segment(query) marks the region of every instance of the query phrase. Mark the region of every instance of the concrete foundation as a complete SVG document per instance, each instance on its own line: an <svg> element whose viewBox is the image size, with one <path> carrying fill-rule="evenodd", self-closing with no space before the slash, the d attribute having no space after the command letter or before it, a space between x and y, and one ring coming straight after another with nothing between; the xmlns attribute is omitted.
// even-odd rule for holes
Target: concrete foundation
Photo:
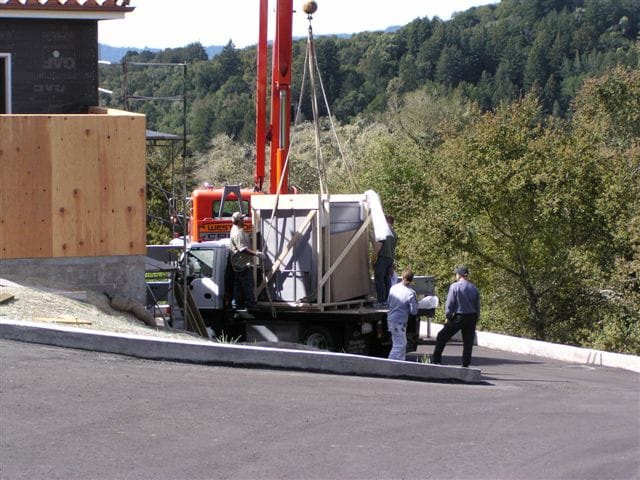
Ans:
<svg viewBox="0 0 640 480"><path fill-rule="evenodd" d="M0 260L0 277L17 282L26 281L34 285L65 289L72 288L121 295L144 304L146 299L145 284L145 256L113 256L31 259L6 259Z"/></svg>

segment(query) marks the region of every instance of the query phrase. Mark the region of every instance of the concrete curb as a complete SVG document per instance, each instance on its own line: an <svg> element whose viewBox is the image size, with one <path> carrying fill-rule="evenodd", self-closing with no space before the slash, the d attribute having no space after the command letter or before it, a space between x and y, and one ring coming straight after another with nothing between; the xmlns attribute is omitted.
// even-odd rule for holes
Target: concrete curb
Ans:
<svg viewBox="0 0 640 480"><path fill-rule="evenodd" d="M564 345L480 331L476 331L476 345L488 348L522 354L538 356L574 363L593 366L600 366L624 369L640 373L640 356L622 354ZM432 323L431 328L432 339L440 330L443 325ZM421 338L426 337L426 322L421 322L420 334Z"/></svg>
<svg viewBox="0 0 640 480"><path fill-rule="evenodd" d="M458 381L478 384L481 380L481 371L477 369L399 361L339 353L269 348L230 344L223 344L167 339L139 335L119 334L69 327L45 325L37 323L0 320L0 338L19 341L132 356L137 358L239 367L258 367L334 374L393 378L426 381Z"/></svg>

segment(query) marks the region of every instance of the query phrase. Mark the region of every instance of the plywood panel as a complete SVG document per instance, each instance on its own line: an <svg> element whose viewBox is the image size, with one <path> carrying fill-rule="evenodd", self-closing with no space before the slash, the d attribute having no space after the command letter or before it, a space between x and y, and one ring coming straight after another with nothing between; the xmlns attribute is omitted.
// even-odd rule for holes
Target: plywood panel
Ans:
<svg viewBox="0 0 640 480"><path fill-rule="evenodd" d="M71 256L88 256L100 253L98 233L96 226L102 214L100 209L99 194L98 155L97 151L98 119L94 116L57 116L51 125L52 145L52 204L54 221L52 242L54 257Z"/></svg>
<svg viewBox="0 0 640 480"><path fill-rule="evenodd" d="M54 256L118 255L144 254L146 241L145 164L145 126L143 117L90 115L83 119L76 117L58 124L57 130L61 139L55 146L53 182L56 186L54 198L54 211L59 213L54 228ZM66 132L82 132L73 137Z"/></svg>
<svg viewBox="0 0 640 480"><path fill-rule="evenodd" d="M109 114L0 116L1 126L0 158L2 167L2 202L0 209L2 222L2 258L10 258L94 256L111 255L144 255L146 250L145 153L145 116L109 110ZM33 234L36 223L40 234Z"/></svg>
<svg viewBox="0 0 640 480"><path fill-rule="evenodd" d="M24 116L0 116L0 258L47 257L52 256L51 241L52 232L51 209L51 173L49 131L46 117Z"/></svg>
<svg viewBox="0 0 640 480"><path fill-rule="evenodd" d="M116 251L120 254L146 254L146 162L145 137L146 125L143 117L125 117L109 116L109 121L100 126L107 129L100 137L99 144L102 186L101 204L104 213L101 228L103 238L108 239L109 251ZM109 162L101 161L110 152Z"/></svg>

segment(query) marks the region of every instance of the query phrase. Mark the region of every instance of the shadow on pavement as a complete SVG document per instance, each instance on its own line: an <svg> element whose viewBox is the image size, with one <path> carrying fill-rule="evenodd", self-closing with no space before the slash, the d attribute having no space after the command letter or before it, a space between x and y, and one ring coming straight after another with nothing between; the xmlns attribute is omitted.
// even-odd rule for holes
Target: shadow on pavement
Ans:
<svg viewBox="0 0 640 480"><path fill-rule="evenodd" d="M477 356L473 355L471 365L473 367L492 366L510 364L510 365L519 364L525 364L530 365L543 363L539 361L533 361L519 360L501 358ZM460 365L460 357L456 357L452 356L448 357L443 354L443 364Z"/></svg>

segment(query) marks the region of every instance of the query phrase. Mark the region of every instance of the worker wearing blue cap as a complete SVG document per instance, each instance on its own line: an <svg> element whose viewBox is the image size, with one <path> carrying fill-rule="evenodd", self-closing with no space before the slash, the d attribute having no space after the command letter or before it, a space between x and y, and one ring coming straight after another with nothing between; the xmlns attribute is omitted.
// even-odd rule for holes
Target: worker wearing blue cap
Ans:
<svg viewBox="0 0 640 480"><path fill-rule="evenodd" d="M436 337L436 342L431 360L435 364L440 364L442 353L446 344L458 331L462 331L463 343L462 366L466 367L470 366L477 321L480 313L480 295L476 286L469 281L469 269L465 266L455 267L456 282L451 285L449 289L445 306L445 313L447 321Z"/></svg>

